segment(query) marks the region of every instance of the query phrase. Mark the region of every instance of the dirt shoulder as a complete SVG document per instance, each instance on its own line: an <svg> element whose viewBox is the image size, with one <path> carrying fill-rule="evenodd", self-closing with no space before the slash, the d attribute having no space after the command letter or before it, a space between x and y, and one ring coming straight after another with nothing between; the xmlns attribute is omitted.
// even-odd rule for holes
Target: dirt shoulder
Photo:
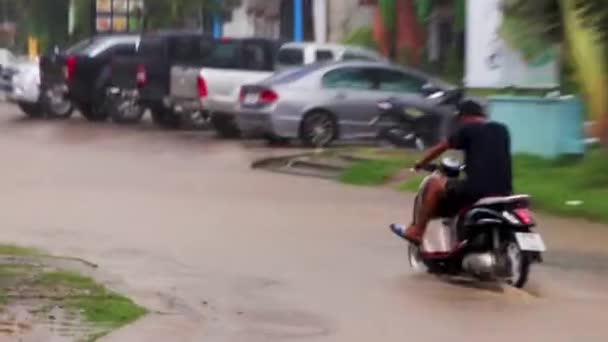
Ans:
<svg viewBox="0 0 608 342"><path fill-rule="evenodd" d="M118 328L130 323L144 315L147 311L129 299L108 289L91 278L84 275L97 266L83 260L48 255L38 250L9 245L0 245L0 337L4 335L22 341L94 341Z"/></svg>

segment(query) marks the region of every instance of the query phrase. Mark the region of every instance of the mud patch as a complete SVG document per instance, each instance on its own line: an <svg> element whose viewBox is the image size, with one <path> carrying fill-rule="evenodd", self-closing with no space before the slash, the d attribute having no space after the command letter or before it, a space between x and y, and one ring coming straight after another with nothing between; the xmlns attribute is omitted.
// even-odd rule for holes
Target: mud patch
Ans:
<svg viewBox="0 0 608 342"><path fill-rule="evenodd" d="M354 154L340 150L319 150L315 152L278 157L264 158L256 161L252 164L252 168L257 169L262 169L273 172L283 173L301 176L305 176L328 179L337 179L347 169L355 163L365 159Z"/></svg>
<svg viewBox="0 0 608 342"><path fill-rule="evenodd" d="M7 336L10 340L27 341L92 341L141 316L145 311L126 298L112 292L88 278L78 275L82 273L90 273L96 266L83 260L48 256L31 251L32 255L0 255L0 340ZM27 250L16 249L24 254Z"/></svg>

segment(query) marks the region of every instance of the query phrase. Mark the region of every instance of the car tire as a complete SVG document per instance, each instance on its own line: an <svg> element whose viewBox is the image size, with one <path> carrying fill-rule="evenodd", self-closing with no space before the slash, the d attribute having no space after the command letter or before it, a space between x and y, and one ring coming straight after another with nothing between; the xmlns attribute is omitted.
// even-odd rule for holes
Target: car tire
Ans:
<svg viewBox="0 0 608 342"><path fill-rule="evenodd" d="M42 91L40 98L40 105L43 113L46 114L48 118L55 119L66 119L71 117L73 113L74 109L73 103L69 100L64 98L62 101L55 103L48 93L46 91Z"/></svg>
<svg viewBox="0 0 608 342"><path fill-rule="evenodd" d="M104 106L98 106L91 104L86 104L79 107L82 116L86 119L91 122L103 122L107 120L109 116L106 111Z"/></svg>
<svg viewBox="0 0 608 342"><path fill-rule="evenodd" d="M210 120L212 126L217 133L220 138L228 139L233 138L238 138L242 135L234 119L226 116L220 115L212 115Z"/></svg>
<svg viewBox="0 0 608 342"><path fill-rule="evenodd" d="M169 109L159 108L155 108L151 110L151 114L153 122L158 126L164 129L176 129L180 127L180 121L179 116L175 115L173 111Z"/></svg>
<svg viewBox="0 0 608 342"><path fill-rule="evenodd" d="M288 138L278 137L274 135L266 135L264 138L269 146L278 147L282 147L287 146L290 144L291 140Z"/></svg>
<svg viewBox="0 0 608 342"><path fill-rule="evenodd" d="M337 121L331 113L324 111L314 111L305 115L301 122L300 133L300 139L305 146L318 148L330 145L339 135L339 129Z"/></svg>
<svg viewBox="0 0 608 342"><path fill-rule="evenodd" d="M111 119L114 123L126 125L127 124L133 124L137 123L141 121L145 112L145 108L137 103L126 104L127 100L118 98L109 101L107 106L109 114Z"/></svg>
<svg viewBox="0 0 608 342"><path fill-rule="evenodd" d="M204 130L210 128L210 120L209 113L205 111L195 111L193 112L187 112L182 114L180 119L182 128L188 130Z"/></svg>
<svg viewBox="0 0 608 342"><path fill-rule="evenodd" d="M31 118L40 118L44 115L38 103L32 103L20 102L19 101L18 106L23 113L27 116Z"/></svg>

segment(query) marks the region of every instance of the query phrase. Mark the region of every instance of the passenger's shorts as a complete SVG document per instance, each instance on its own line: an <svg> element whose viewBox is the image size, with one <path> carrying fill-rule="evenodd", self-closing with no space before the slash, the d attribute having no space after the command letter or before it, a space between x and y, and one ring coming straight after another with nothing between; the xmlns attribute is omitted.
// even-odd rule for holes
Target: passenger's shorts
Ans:
<svg viewBox="0 0 608 342"><path fill-rule="evenodd" d="M448 218L456 216L463 209L474 204L479 198L470 192L467 187L465 180L459 179L448 179L446 186L445 192L439 203L438 213L441 218Z"/></svg>

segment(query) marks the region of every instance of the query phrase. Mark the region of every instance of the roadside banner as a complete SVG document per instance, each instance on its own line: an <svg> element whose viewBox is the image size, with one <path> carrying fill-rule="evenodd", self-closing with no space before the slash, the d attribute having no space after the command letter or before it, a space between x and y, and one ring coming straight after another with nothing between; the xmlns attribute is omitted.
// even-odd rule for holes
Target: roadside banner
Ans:
<svg viewBox="0 0 608 342"><path fill-rule="evenodd" d="M499 33L502 24L503 16L501 6L503 0L467 0L466 66L465 85L472 88L502 88L507 87L530 88L553 88L559 86L559 55L557 50L548 48L546 53L533 60L527 60L523 58L523 54L509 46Z"/></svg>

